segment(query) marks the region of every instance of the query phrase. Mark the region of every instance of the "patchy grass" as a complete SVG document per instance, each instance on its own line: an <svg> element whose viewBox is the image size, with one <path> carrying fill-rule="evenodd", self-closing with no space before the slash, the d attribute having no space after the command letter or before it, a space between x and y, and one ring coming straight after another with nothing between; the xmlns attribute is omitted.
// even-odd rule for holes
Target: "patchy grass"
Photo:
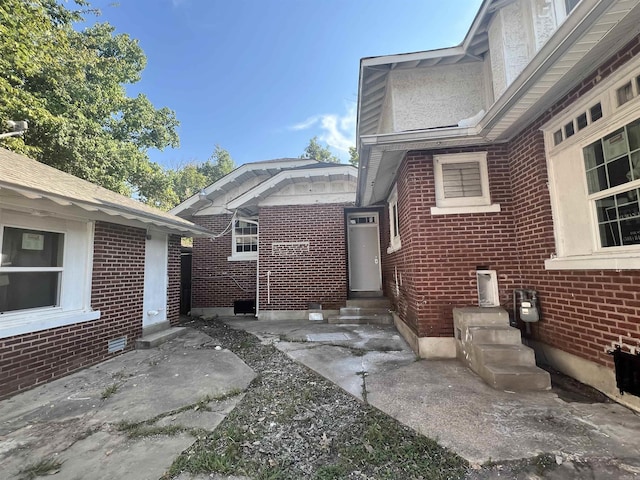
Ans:
<svg viewBox="0 0 640 480"><path fill-rule="evenodd" d="M214 401L223 401L238 395L244 391L237 389L233 389L217 396L211 396L207 395L195 403L187 405L171 411L161 413L152 418L138 422L131 422L123 421L116 424L116 428L132 439L137 438L161 435L171 436L186 432L196 437L205 436L208 432L206 430L198 428L191 428L179 425L163 426L155 426L154 424L159 420L163 418L190 410L197 411L211 411L209 404Z"/></svg>
<svg viewBox="0 0 640 480"><path fill-rule="evenodd" d="M102 393L101 396L102 399L105 400L109 398L116 393L118 389L118 385L114 383L105 388Z"/></svg>
<svg viewBox="0 0 640 480"><path fill-rule="evenodd" d="M26 467L18 473L18 480L32 480L39 476L52 475L58 472L63 463L51 458L43 459Z"/></svg>

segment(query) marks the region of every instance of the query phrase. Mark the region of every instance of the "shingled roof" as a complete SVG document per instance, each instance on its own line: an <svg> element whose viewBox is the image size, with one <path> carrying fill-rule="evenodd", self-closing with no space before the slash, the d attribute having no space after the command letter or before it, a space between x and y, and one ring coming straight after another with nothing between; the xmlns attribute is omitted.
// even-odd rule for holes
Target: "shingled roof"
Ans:
<svg viewBox="0 0 640 480"><path fill-rule="evenodd" d="M211 232L186 220L142 203L136 200L114 192L56 169L20 154L0 148L0 203L10 208L38 210L38 212L51 212L57 215L69 216L107 221L118 224L134 225L143 228L152 226L157 229L171 233L190 236L210 236ZM41 201L36 208L25 207L27 199Z"/></svg>

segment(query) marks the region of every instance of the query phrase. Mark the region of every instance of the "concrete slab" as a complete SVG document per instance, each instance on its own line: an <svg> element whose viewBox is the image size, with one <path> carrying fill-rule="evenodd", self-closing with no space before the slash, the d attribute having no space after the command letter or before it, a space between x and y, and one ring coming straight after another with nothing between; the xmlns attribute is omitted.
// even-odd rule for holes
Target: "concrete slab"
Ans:
<svg viewBox="0 0 640 480"><path fill-rule="evenodd" d="M60 475L64 479L85 478L108 479L129 478L159 478L177 456L194 441L194 437L184 432L174 436L160 435L130 439L116 427L120 421L139 422L159 417L153 426L162 427L177 425L186 428L214 429L240 399L242 395L235 395L223 401L209 401L210 412L205 409L192 409L179 413L173 411L208 398L244 390L255 376L254 372L234 354L226 350L215 350L214 340L199 331L189 330L185 335L174 339L155 349L129 352L103 363L0 402L0 471L5 472L13 479L24 466L45 458L55 458L63 462Z"/></svg>
<svg viewBox="0 0 640 480"><path fill-rule="evenodd" d="M474 464L529 458L540 453L554 454L568 462L589 459L598 462L623 462L626 466L640 464L640 416L620 405L613 403L567 403L552 392L530 392L516 393L491 389L479 377L457 360L417 360L392 327L368 325L336 325L289 321L253 322L230 320L229 325L254 333L266 342L271 342L295 360L311 368L358 398L362 399L362 376L358 372L368 372L365 378L368 402L401 422L456 452ZM344 334L349 340L332 340L335 333Z"/></svg>

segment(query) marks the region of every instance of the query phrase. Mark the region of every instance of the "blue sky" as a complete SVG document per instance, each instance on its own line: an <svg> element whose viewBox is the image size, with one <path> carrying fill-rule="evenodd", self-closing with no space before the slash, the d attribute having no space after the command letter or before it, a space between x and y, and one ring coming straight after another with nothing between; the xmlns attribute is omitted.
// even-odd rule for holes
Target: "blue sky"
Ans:
<svg viewBox="0 0 640 480"><path fill-rule="evenodd" d="M180 123L181 148L150 152L151 159L167 167L175 168L190 162L206 161L218 144L229 151L236 164L275 158L300 156L311 137L316 136L345 162L348 158L347 147L354 144L359 60L366 57L455 46L462 41L480 5L480 0L223 0L94 0L90 3L103 12L97 20L112 23L118 33L126 33L139 40L148 60L141 81L127 89L130 94L145 93L157 107L167 106L175 111Z"/></svg>

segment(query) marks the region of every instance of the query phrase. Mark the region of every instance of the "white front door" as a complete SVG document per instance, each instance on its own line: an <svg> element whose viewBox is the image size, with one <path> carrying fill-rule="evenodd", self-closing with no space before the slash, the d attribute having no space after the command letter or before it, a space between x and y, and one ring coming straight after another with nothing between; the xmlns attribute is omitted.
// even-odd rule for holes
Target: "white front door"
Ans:
<svg viewBox="0 0 640 480"><path fill-rule="evenodd" d="M146 240L144 282L143 311L143 328L166 321L167 317L166 306L167 308L167 292L168 280L167 275L168 239L166 234L157 232L151 232L150 237Z"/></svg>
<svg viewBox="0 0 640 480"><path fill-rule="evenodd" d="M377 212L362 212L358 213L348 213L347 218L348 252L349 262L349 290L354 291L381 291L381 273L379 239L379 217Z"/></svg>

